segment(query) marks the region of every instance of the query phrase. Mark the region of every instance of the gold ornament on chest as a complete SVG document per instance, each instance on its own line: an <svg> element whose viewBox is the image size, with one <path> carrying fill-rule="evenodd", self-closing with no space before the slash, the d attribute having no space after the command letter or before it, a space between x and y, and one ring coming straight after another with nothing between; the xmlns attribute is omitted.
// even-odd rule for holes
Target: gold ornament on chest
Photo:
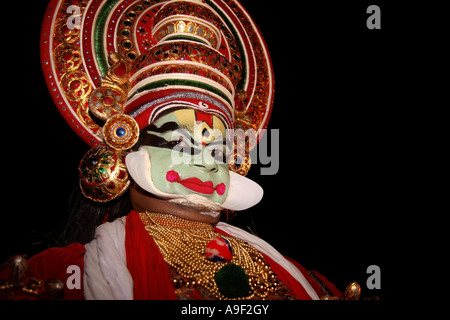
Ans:
<svg viewBox="0 0 450 320"><path fill-rule="evenodd" d="M194 288L200 287L208 291L217 299L265 299L272 293L276 293L280 287L279 280L268 264L265 263L264 258L260 252L242 240L215 232L212 225L183 219L171 215L145 212L140 214L140 216L148 233L152 236L167 264L173 268L179 276L173 279L175 288L185 287Z"/></svg>

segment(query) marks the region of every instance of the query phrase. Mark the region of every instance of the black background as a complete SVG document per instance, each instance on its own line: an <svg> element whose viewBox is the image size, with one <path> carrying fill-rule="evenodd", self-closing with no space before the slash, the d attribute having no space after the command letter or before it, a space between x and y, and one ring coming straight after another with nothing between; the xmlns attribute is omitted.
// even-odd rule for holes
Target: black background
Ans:
<svg viewBox="0 0 450 320"><path fill-rule="evenodd" d="M398 213L398 153L401 143L396 131L401 105L394 95L399 86L402 57L400 49L410 31L395 21L401 12L386 1L319 1L308 3L302 1L276 2L246 0L242 2L256 22L268 45L275 73L275 101L269 128L280 129L280 165L277 175L260 176L260 165L253 166L248 176L264 188L265 196L257 206L240 214L234 223L243 226L250 224L255 232L285 255L300 262L305 268L318 270L342 291L351 280L361 283L364 296L375 294L385 299L391 271L386 250L394 245L391 241L392 221ZM11 254L24 253L31 255L47 248L66 215L69 196L78 183L77 166L89 148L67 125L54 106L44 81L39 58L39 35L47 1L31 1L19 8L10 3L5 11L15 18L5 23L2 50L2 151L1 164L3 180L1 221L0 260L5 261ZM366 26L366 9L372 3L381 7L381 30L368 30ZM381 268L381 290L367 290L367 267L373 264Z"/></svg>

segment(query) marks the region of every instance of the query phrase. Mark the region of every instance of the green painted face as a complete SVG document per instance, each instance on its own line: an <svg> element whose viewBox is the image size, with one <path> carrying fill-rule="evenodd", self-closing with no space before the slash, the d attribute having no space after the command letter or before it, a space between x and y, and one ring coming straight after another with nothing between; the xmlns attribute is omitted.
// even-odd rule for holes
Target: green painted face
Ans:
<svg viewBox="0 0 450 320"><path fill-rule="evenodd" d="M226 141L226 132L224 124L219 118L193 109L178 109L159 118L145 129L144 133L142 148L150 154L152 181L159 190L166 193L183 195L196 194L203 196L215 203L222 204L227 197L230 184L230 179L226 157L228 153Z"/></svg>

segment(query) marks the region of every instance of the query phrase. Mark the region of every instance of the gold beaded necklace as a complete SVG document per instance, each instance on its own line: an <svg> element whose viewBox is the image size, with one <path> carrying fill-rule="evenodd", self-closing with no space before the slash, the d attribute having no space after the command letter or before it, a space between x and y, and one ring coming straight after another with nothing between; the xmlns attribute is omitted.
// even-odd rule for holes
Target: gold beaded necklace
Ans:
<svg viewBox="0 0 450 320"><path fill-rule="evenodd" d="M279 291L279 282L277 277L265 262L262 254L243 240L223 235L215 232L212 225L183 219L172 215L145 212L140 214L146 230L153 238L167 264L174 268L183 279L191 286L201 286L209 291L218 299L239 299L266 298L269 294ZM238 297L228 295L218 286L216 276L223 267L229 265L234 265L242 268L248 278L248 293ZM232 259L226 263L214 262L207 259L205 255L205 249L208 243L216 237L221 237L229 241L232 249Z"/></svg>

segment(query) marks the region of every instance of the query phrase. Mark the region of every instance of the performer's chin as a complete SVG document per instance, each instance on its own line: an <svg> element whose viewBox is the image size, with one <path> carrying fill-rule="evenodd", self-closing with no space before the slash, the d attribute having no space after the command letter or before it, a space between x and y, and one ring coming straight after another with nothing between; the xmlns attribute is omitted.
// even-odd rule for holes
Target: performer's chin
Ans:
<svg viewBox="0 0 450 320"><path fill-rule="evenodd" d="M178 198L169 200L169 202L177 204L188 208L196 211L200 214L210 216L214 218L218 218L222 209L219 204L215 203L203 196L195 194L191 194L182 198Z"/></svg>

